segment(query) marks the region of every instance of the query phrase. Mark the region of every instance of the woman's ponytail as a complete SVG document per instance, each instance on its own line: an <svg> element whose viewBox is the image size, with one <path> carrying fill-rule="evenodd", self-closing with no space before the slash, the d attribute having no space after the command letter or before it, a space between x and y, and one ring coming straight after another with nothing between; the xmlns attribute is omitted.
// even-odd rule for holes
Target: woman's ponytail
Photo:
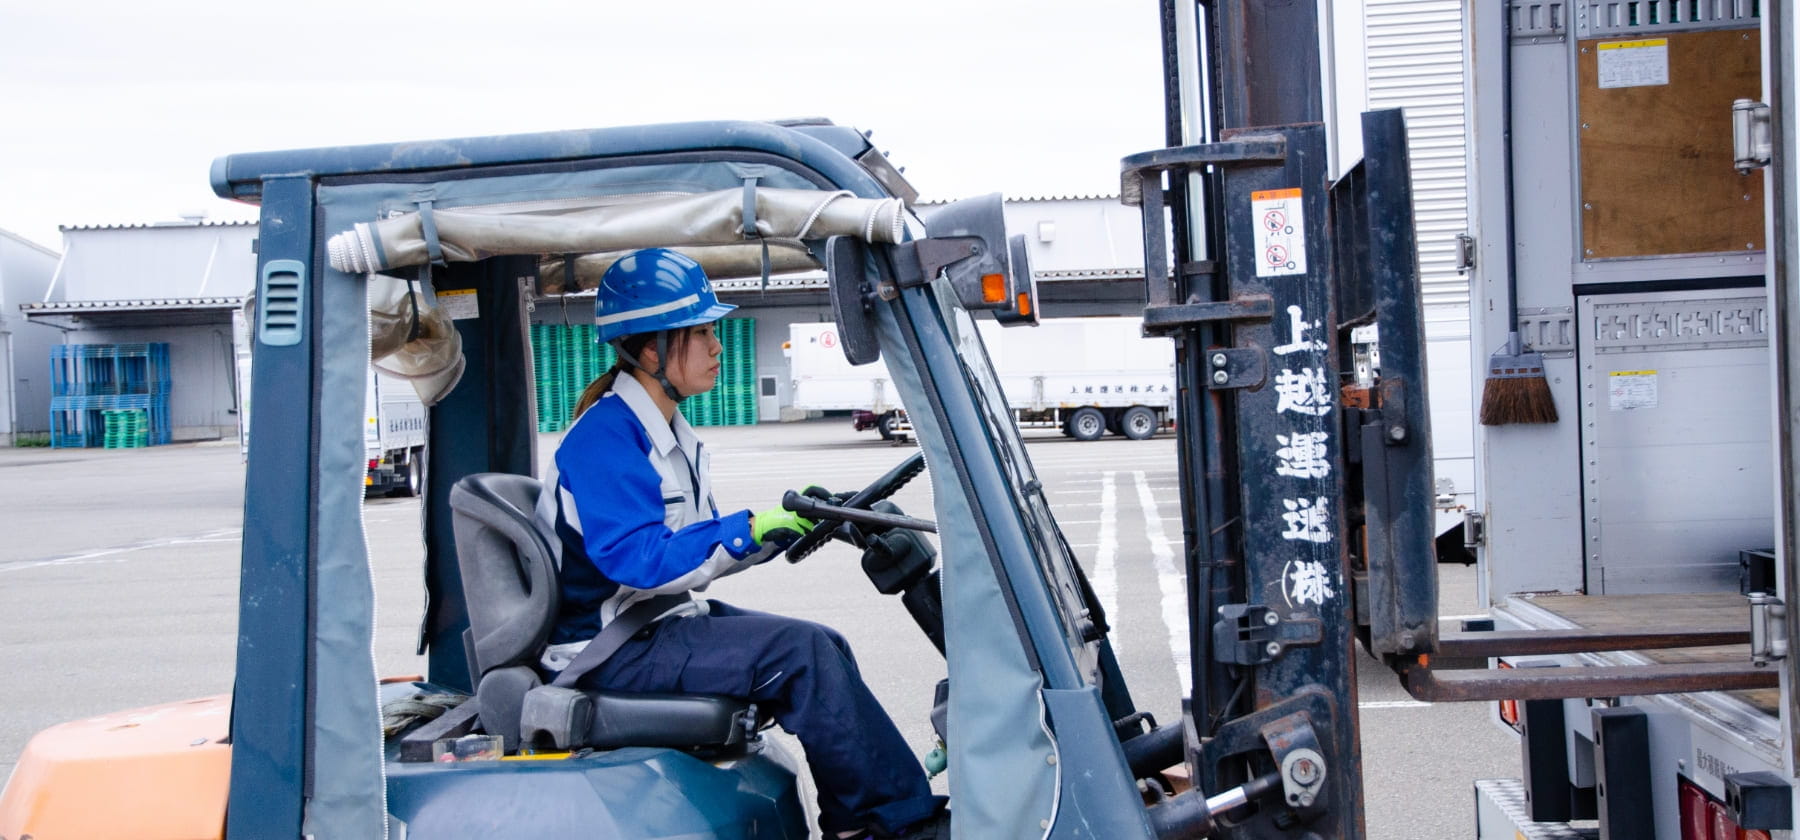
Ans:
<svg viewBox="0 0 1800 840"><path fill-rule="evenodd" d="M623 357L627 355L635 359L657 334L653 332L629 335L617 340L614 345L615 353L620 356L611 368L588 384L581 393L570 419L578 418L590 407L611 391L618 376L627 370L628 365Z"/></svg>
<svg viewBox="0 0 1800 840"><path fill-rule="evenodd" d="M611 368L588 384L581 394L575 406L571 419L579 418L584 412L610 391L617 376L624 370L623 362L616 362Z"/></svg>

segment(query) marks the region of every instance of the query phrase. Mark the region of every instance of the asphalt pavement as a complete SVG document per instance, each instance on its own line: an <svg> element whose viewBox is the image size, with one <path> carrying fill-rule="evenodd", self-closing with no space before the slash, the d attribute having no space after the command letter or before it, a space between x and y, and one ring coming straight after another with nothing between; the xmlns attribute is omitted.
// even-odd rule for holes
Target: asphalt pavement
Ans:
<svg viewBox="0 0 1800 840"><path fill-rule="evenodd" d="M243 465L235 443L174 445L143 450L0 449L0 674L6 675L8 701L0 705L0 778L7 774L32 733L61 721L229 691L235 653L236 577L241 534ZM1053 433L1031 432L1030 453L1063 528L1114 621L1114 645L1134 698L1160 721L1177 720L1186 658L1181 597L1179 503L1173 438L1076 442ZM1436 840L1473 836L1473 780L1520 775L1517 743L1493 721L1489 704L1429 705L1411 701L1381 664L1363 655L1358 662L1368 837L1386 840ZM932 745L926 712L945 666L896 599L878 595L859 571L855 549L833 542L798 565L778 561L715 583L710 597L830 624L849 637L871 687L921 754ZM713 454L714 489L722 509L774 507L785 489L817 484L836 490L859 488L914 451L832 420L699 430ZM374 499L363 506L377 589L377 661L383 674L422 674L425 662L412 653L423 605L419 505L412 499ZM1477 614L1474 568L1440 565L1441 615ZM921 478L894 497L905 512L932 518L929 483ZM558 436L540 435L540 460L548 459Z"/></svg>

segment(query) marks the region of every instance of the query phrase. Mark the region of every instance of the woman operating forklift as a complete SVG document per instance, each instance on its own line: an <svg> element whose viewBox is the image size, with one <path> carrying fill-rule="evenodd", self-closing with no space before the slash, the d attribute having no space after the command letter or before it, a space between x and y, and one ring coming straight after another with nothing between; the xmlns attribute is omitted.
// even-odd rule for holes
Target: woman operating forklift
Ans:
<svg viewBox="0 0 1800 840"><path fill-rule="evenodd" d="M542 665L559 673L610 623L655 597L656 618L578 680L580 687L630 692L673 692L723 695L754 702L802 742L819 795L819 824L826 837L948 838L948 814L898 730L861 678L845 638L823 625L692 597L712 580L769 560L814 526L785 508L720 514L711 495L708 454L676 407L680 400L714 388L722 349L713 323L736 307L719 302L700 264L676 251L654 248L628 253L606 270L596 300L597 338L617 350L617 364L587 387L576 406L576 419L557 450L536 517L558 555L561 606Z"/></svg>

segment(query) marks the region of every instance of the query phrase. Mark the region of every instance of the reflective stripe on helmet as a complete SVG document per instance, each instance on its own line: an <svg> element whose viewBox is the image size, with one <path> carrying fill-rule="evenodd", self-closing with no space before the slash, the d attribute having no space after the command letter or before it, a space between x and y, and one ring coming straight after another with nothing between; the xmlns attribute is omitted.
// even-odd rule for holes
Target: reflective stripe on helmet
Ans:
<svg viewBox="0 0 1800 840"><path fill-rule="evenodd" d="M617 313L602 315L597 318L596 323L601 326L631 320L658 315L692 306L700 301L700 296L695 293L682 298L658 305Z"/></svg>

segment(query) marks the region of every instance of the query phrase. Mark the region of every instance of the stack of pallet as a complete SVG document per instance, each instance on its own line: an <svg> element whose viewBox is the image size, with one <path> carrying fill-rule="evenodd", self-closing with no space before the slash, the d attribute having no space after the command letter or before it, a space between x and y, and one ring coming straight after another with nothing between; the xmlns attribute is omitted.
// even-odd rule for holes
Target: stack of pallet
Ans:
<svg viewBox="0 0 1800 840"><path fill-rule="evenodd" d="M119 445L156 445L170 443L172 432L169 404L171 381L168 343L153 343L55 345L52 350L51 444L56 447L97 447ZM115 414L110 420L117 437L109 434L109 412L133 412L139 419L134 421ZM125 427L132 426L130 440L143 442L125 444Z"/></svg>
<svg viewBox="0 0 1800 840"><path fill-rule="evenodd" d="M104 436L103 447L108 449L127 448L140 448L148 445L148 420L145 412L140 409L113 409L100 411L103 418Z"/></svg>
<svg viewBox="0 0 1800 840"><path fill-rule="evenodd" d="M691 424L697 426L725 426L752 425L757 422L756 370L755 361L755 320L748 318L726 318L717 323L718 336L724 348L721 357L721 371L716 385L711 391L684 400L680 408Z"/></svg>
<svg viewBox="0 0 1800 840"><path fill-rule="evenodd" d="M596 343L592 325L540 325L531 328L538 413L539 432L552 433L562 431L572 422L575 405L587 384L612 366L614 359L613 348Z"/></svg>
<svg viewBox="0 0 1800 840"><path fill-rule="evenodd" d="M615 354L611 346L597 343L593 325L536 324L531 327L539 432L554 433L565 430L573 420L573 410L584 387L612 366ZM694 426L749 425L757 422L755 347L755 320L747 318L729 318L718 321L718 334L723 347L720 378L712 391L684 400L679 407L683 414Z"/></svg>

